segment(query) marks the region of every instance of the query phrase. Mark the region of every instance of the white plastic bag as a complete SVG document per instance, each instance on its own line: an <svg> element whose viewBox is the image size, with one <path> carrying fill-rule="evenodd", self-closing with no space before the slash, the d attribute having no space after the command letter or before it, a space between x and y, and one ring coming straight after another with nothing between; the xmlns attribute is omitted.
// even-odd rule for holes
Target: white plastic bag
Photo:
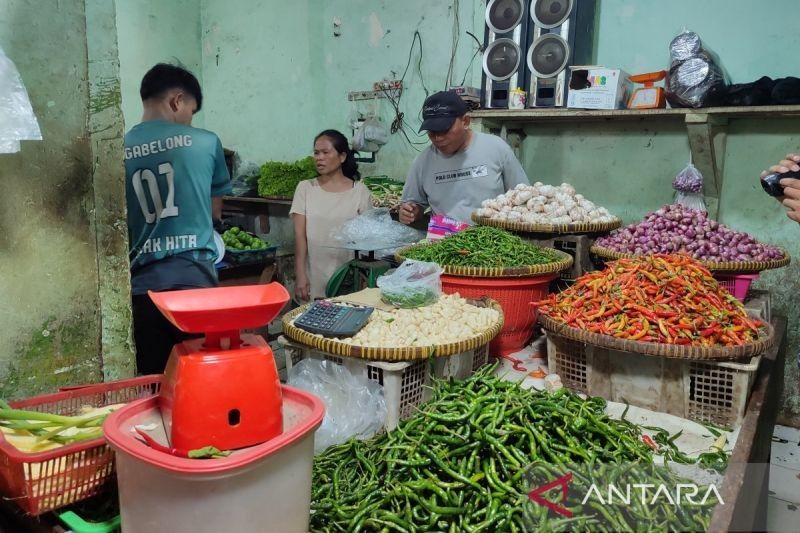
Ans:
<svg viewBox="0 0 800 533"><path fill-rule="evenodd" d="M305 359L292 366L288 374L289 385L305 390L319 397L325 405L326 411L322 424L315 434L315 453L319 453L331 445L342 443L353 437L363 440L370 438L384 426L387 412L383 389L381 385L362 376L355 376L345 367L327 360Z"/></svg>
<svg viewBox="0 0 800 533"><path fill-rule="evenodd" d="M435 263L407 259L398 268L378 278L377 285L381 292L382 299L388 303L400 308L415 308L430 305L436 302L441 294L441 280L442 268Z"/></svg>
<svg viewBox="0 0 800 533"><path fill-rule="evenodd" d="M0 153L14 153L20 150L19 140L41 140L42 138L38 123L33 111L26 89L14 64L0 48Z"/></svg>
<svg viewBox="0 0 800 533"><path fill-rule="evenodd" d="M691 209L703 211L707 211L703 193L703 176L691 162L673 179L673 189L676 191L673 203L682 205Z"/></svg>
<svg viewBox="0 0 800 533"><path fill-rule="evenodd" d="M392 219L388 208L375 208L364 213L331 230L330 237L336 242L354 249L367 250L379 250L390 249L417 242L425 237L424 233Z"/></svg>
<svg viewBox="0 0 800 533"><path fill-rule="evenodd" d="M351 142L353 150L365 152L375 152L379 151L381 145L385 144L388 140L388 134L386 130L374 116L369 116L359 125Z"/></svg>

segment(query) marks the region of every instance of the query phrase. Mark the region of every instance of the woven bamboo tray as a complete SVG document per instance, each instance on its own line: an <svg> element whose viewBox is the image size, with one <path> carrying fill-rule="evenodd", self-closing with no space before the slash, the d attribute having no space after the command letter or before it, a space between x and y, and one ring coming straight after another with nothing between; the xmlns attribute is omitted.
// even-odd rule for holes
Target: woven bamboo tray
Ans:
<svg viewBox="0 0 800 533"><path fill-rule="evenodd" d="M433 357L445 357L473 350L490 342L500 331L503 325L503 310L497 302L488 298L483 298L479 300L469 300L472 304L481 307L489 307L499 312L499 321L479 335L454 343L421 347L365 347L344 343L332 338L327 338L310 333L293 325L292 321L305 311L310 304L302 306L284 315L282 321L284 334L293 340L317 350L334 355L370 360L395 362L421 360Z"/></svg>
<svg viewBox="0 0 800 533"><path fill-rule="evenodd" d="M615 221L604 223L584 223L562 224L536 224L499 220L487 217L481 217L473 213L470 218L478 225L495 227L514 232L555 234L580 234L606 232L619 228L622 224L622 220L615 217Z"/></svg>
<svg viewBox="0 0 800 533"><path fill-rule="evenodd" d="M738 272L759 272L764 270L780 268L790 264L790 257L785 250L781 250L784 254L783 258L779 260L765 261L735 262L720 262L697 260L712 271ZM617 252L600 246L592 246L590 252L600 257L608 259L634 258L638 255Z"/></svg>
<svg viewBox="0 0 800 533"><path fill-rule="evenodd" d="M547 249L551 252L553 252L558 259L553 262L540 265L536 265L504 268L488 267L472 267L441 265L444 274L462 277L478 277L493 278L516 277L527 277L538 276L561 272L571 267L573 262L573 257L564 252L553 249ZM395 257L399 262L405 260L405 253L420 246L428 246L418 244L407 247L401 249L396 252Z"/></svg>
<svg viewBox="0 0 800 533"><path fill-rule="evenodd" d="M543 328L559 335L576 341L601 347L616 350L675 359L724 361L747 359L763 353L772 347L774 339L774 328L769 324L765 324L760 337L757 341L742 346L730 347L724 347L686 346L652 342L644 342L619 338L586 331L578 328L573 328L546 315L540 313L538 318Z"/></svg>

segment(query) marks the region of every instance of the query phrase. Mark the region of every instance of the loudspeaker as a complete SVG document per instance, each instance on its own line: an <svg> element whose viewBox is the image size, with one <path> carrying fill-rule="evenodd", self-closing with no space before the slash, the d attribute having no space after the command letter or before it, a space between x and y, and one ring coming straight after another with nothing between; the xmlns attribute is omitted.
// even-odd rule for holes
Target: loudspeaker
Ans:
<svg viewBox="0 0 800 533"><path fill-rule="evenodd" d="M591 56L594 34L596 0L531 0L528 11L530 18L525 45L526 53L525 83L528 94L527 103L528 107L557 107L566 106L570 65L585 65L591 62Z"/></svg>
<svg viewBox="0 0 800 533"><path fill-rule="evenodd" d="M485 33L483 61L483 71L481 93L481 105L485 108L509 108L510 90L520 87L525 87L525 47L530 19L528 11L529 0L488 0L485 13Z"/></svg>

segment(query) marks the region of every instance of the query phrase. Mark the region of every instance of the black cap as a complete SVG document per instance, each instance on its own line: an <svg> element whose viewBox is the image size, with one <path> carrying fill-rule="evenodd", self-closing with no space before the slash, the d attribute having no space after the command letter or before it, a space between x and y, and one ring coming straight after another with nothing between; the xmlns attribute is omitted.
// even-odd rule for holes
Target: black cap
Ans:
<svg viewBox="0 0 800 533"><path fill-rule="evenodd" d="M466 114L470 109L460 96L453 91L441 91L431 95L424 101L422 113L423 122L420 128L420 132L424 130L435 132L443 132L449 130L457 118Z"/></svg>

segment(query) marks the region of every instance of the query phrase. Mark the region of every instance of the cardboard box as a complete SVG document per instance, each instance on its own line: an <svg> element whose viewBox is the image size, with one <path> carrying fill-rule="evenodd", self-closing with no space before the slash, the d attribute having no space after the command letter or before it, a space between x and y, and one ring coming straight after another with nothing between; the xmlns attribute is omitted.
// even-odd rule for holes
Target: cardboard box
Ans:
<svg viewBox="0 0 800 533"><path fill-rule="evenodd" d="M628 79L628 74L620 69L610 69L599 66L571 66L567 102L567 108L592 109L625 109L629 94L632 88L632 84Z"/></svg>

